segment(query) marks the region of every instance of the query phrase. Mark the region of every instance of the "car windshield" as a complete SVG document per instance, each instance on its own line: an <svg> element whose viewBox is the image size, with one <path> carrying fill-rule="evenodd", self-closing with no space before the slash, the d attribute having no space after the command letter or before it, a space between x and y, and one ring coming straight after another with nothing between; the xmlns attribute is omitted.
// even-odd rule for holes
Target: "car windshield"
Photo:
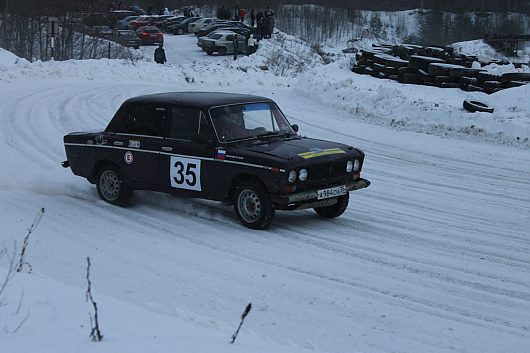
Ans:
<svg viewBox="0 0 530 353"><path fill-rule="evenodd" d="M289 123L275 103L268 102L262 103L252 103L226 106L211 108L210 112L216 133L220 142L233 142L248 139L266 138L276 136L290 135L295 134Z"/></svg>

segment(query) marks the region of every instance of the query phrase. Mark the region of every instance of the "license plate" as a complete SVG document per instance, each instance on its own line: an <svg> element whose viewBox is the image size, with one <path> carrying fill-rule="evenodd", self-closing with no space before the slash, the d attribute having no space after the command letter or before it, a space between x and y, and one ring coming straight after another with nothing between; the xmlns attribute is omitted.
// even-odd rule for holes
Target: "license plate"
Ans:
<svg viewBox="0 0 530 353"><path fill-rule="evenodd" d="M326 189L318 190L318 200L330 198L346 194L347 192L345 185L340 186Z"/></svg>
<svg viewBox="0 0 530 353"><path fill-rule="evenodd" d="M157 36L157 34L152 34L150 35L152 38L156 38Z"/></svg>

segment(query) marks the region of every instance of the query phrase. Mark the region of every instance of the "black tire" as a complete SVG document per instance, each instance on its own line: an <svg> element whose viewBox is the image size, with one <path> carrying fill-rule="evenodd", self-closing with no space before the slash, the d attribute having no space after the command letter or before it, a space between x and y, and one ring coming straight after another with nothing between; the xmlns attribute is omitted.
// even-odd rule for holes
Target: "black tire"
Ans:
<svg viewBox="0 0 530 353"><path fill-rule="evenodd" d="M495 92L499 88L501 88L501 83L496 81L485 81L483 84L484 92L491 94Z"/></svg>
<svg viewBox="0 0 530 353"><path fill-rule="evenodd" d="M511 72L513 73L507 73L503 74L501 78L502 82L517 81L530 81L530 73Z"/></svg>
<svg viewBox="0 0 530 353"><path fill-rule="evenodd" d="M206 50L207 55L213 55L213 51L211 50Z"/></svg>
<svg viewBox="0 0 530 353"><path fill-rule="evenodd" d="M344 213L348 206L349 200L349 193L338 197L337 203L333 204L334 205L324 207L314 208L314 211L320 216L327 218L334 218L338 217Z"/></svg>
<svg viewBox="0 0 530 353"><path fill-rule="evenodd" d="M484 103L476 101L464 100L463 105L464 109L468 111L473 113L476 112L480 112L493 113L495 109L491 107Z"/></svg>
<svg viewBox="0 0 530 353"><path fill-rule="evenodd" d="M126 184L122 174L116 166L108 164L100 168L97 175L96 184L98 194L101 199L111 204L119 206L125 206L130 200L132 195L132 191Z"/></svg>
<svg viewBox="0 0 530 353"><path fill-rule="evenodd" d="M484 89L482 87L471 84L464 86L464 90L470 92L484 92Z"/></svg>
<svg viewBox="0 0 530 353"><path fill-rule="evenodd" d="M227 49L224 47L220 47L218 51L219 55L223 55L223 56L227 54Z"/></svg>
<svg viewBox="0 0 530 353"><path fill-rule="evenodd" d="M271 223L275 213L270 196L264 186L258 181L249 180L239 183L236 187L234 198L234 207L235 213L241 224L248 228L259 230L266 229Z"/></svg>
<svg viewBox="0 0 530 353"><path fill-rule="evenodd" d="M415 74L409 74L407 73L403 75L402 83L409 84L413 84L420 85L424 83L424 80L419 75Z"/></svg>
<svg viewBox="0 0 530 353"><path fill-rule="evenodd" d="M444 83L448 83L450 79L448 76L436 76L433 81L435 86L442 87L440 86Z"/></svg>
<svg viewBox="0 0 530 353"><path fill-rule="evenodd" d="M183 35L184 33L184 29L182 28L178 28L176 32L177 35Z"/></svg>
<svg viewBox="0 0 530 353"><path fill-rule="evenodd" d="M425 71L428 71L429 67L430 64L435 63L445 63L444 60L438 58L430 57L419 56L413 55L414 56L410 56L409 62L409 66L412 68L417 69L421 69Z"/></svg>

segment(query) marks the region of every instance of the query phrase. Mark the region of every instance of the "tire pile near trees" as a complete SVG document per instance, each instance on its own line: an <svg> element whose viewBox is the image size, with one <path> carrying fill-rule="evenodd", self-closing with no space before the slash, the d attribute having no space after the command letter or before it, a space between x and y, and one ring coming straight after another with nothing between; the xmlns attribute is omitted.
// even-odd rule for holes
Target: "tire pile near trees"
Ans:
<svg viewBox="0 0 530 353"><path fill-rule="evenodd" d="M377 78L383 78L395 80L401 83L432 86L444 88L460 88L466 91L477 91L491 94L507 88L518 87L530 83L530 73L507 73L500 75L491 74L482 69L474 68L479 60L476 56L468 56L455 53L452 47L427 47L406 44L394 46L388 45L378 45L374 44L372 50L364 50L356 55L356 64L351 68L354 73L370 75ZM480 62L481 67L494 63L502 65L510 64L506 61ZM523 64L515 63L515 68L520 68Z"/></svg>

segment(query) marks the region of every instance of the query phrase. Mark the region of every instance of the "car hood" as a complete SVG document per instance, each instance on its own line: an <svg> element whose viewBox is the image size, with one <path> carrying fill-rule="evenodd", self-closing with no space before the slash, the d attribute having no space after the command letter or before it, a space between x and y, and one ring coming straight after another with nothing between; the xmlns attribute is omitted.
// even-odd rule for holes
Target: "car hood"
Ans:
<svg viewBox="0 0 530 353"><path fill-rule="evenodd" d="M341 155L346 156L346 154L361 153L349 146L334 142L308 138L298 138L296 139L274 139L270 141L248 145L243 147L245 150L257 153L284 159L288 162L317 161L325 161L336 158Z"/></svg>

